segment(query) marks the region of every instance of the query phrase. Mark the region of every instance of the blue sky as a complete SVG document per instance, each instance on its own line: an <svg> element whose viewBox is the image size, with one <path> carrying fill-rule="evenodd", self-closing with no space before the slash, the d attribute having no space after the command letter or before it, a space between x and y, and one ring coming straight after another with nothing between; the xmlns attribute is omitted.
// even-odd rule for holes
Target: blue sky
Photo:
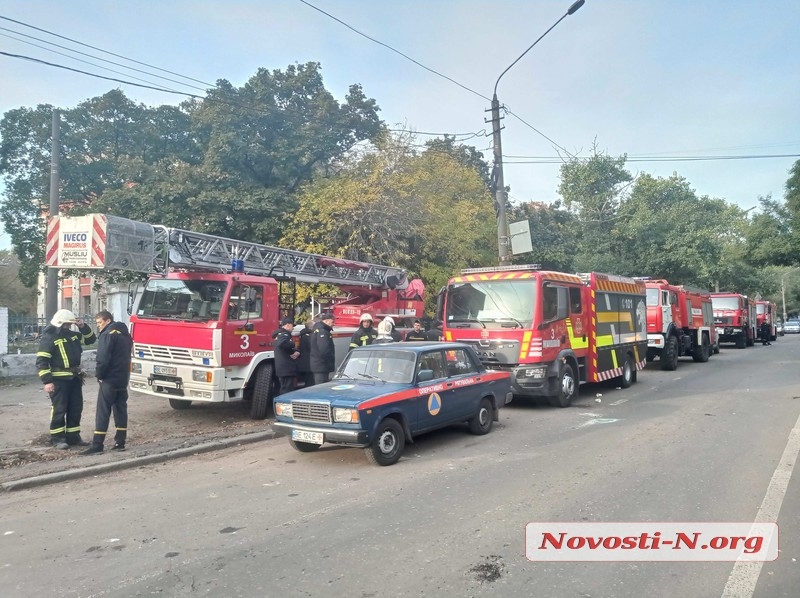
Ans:
<svg viewBox="0 0 800 598"><path fill-rule="evenodd" d="M552 201L557 198L559 164L542 162L541 158L557 158L557 148L534 128L571 153L586 156L593 145L612 155L659 158L800 154L800 3L795 0L589 0L577 13L565 19L501 78L498 99L525 122L507 115L502 134L505 182L511 186L511 201ZM423 1L309 0L311 4L474 91L468 91L358 34L298 0L162 1L106 1L4 0L0 14L127 57L210 83L222 77L240 86L260 67L283 70L290 64L320 61L326 87L340 100L351 83L361 83L367 96L376 99L385 122L421 132L479 134L468 141L491 159L491 127L484 121L494 85L500 73L568 10L570 0L427 0ZM629 170L665 177L675 172L685 177L698 194L723 198L744 208L755 206L760 195L782 200L788 172L797 157L690 161L629 161ZM119 85L131 99L150 105L180 102L177 96L117 84L0 55L0 111L46 103L67 108ZM0 50L124 78L7 37L20 35L0 29ZM0 19L0 26L68 46L72 44ZM0 232L0 249L9 247L8 236ZM132 73L166 86L174 84Z"/></svg>

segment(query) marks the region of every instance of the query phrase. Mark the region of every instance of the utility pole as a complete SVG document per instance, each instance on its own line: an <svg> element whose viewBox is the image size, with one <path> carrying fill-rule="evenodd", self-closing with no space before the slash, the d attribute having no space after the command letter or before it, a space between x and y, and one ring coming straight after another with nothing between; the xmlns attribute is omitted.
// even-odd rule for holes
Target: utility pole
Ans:
<svg viewBox="0 0 800 598"><path fill-rule="evenodd" d="M59 167L60 141L59 125L60 119L58 109L54 109L52 116L51 168L49 206L49 218L59 214L59 195L60 173ZM45 315L48 322L58 309L58 291L59 273L57 268L48 267L46 277Z"/></svg>
<svg viewBox="0 0 800 598"><path fill-rule="evenodd" d="M493 138L493 154L494 162L492 178L498 229L498 244L499 264L502 266L510 264L512 253L506 211L507 195L505 187L503 172L500 117L500 105L497 95L497 88L501 78L543 38L564 19L573 14L584 5L585 0L575 0L564 15L560 18L548 29L500 74L495 84L491 106Z"/></svg>
<svg viewBox="0 0 800 598"><path fill-rule="evenodd" d="M502 154L499 102L495 91L491 105L491 118L493 133L493 165L492 180L495 199L495 206L498 228L498 244L499 262L501 266L509 264L511 257L506 209L507 195L504 182Z"/></svg>

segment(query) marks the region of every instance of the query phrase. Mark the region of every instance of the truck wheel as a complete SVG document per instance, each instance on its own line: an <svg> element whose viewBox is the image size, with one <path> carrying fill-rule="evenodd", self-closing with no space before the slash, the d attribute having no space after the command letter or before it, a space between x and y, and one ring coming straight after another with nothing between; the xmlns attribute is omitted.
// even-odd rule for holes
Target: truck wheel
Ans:
<svg viewBox="0 0 800 598"><path fill-rule="evenodd" d="M753 337L747 337L746 344L748 347L756 345L755 344L755 336L751 336Z"/></svg>
<svg viewBox="0 0 800 598"><path fill-rule="evenodd" d="M617 383L621 388L626 389L636 382L636 369L632 359L629 355L624 362L622 375L617 378Z"/></svg>
<svg viewBox="0 0 800 598"><path fill-rule="evenodd" d="M480 402L476 415L468 421L469 430L472 434L479 435L483 435L487 434L491 431L493 423L493 407L491 401L487 398L483 398Z"/></svg>
<svg viewBox="0 0 800 598"><path fill-rule="evenodd" d="M251 404L251 412L250 414L252 419L264 419L267 415L269 408L272 395L271 391L272 387L272 379L273 367L271 363L267 363L260 366L256 372L253 391L253 396Z"/></svg>
<svg viewBox="0 0 800 598"><path fill-rule="evenodd" d="M306 442L291 440L290 438L289 442L291 447L296 450L300 452L307 453L314 452L319 449L321 445Z"/></svg>
<svg viewBox="0 0 800 598"><path fill-rule="evenodd" d="M387 417L378 426L375 437L370 446L364 449L368 460L374 464L382 466L388 466L394 464L399 460L404 448L405 440L405 436L402 426L393 418Z"/></svg>
<svg viewBox="0 0 800 598"><path fill-rule="evenodd" d="M709 343L707 336L703 335L702 338L701 346L693 349L692 355L694 362L700 362L704 363L708 361L710 356L711 351Z"/></svg>
<svg viewBox="0 0 800 598"><path fill-rule="evenodd" d="M677 369L678 365L678 344L676 336L669 336L662 351L661 358L661 369L667 371L673 371Z"/></svg>
<svg viewBox="0 0 800 598"><path fill-rule="evenodd" d="M172 408L176 410L182 410L189 409L193 401L189 400L176 399L170 398L169 403Z"/></svg>
<svg viewBox="0 0 800 598"><path fill-rule="evenodd" d="M577 394L578 385L572 367L568 364L564 364L559 379L559 385L558 394L547 398L551 406L564 408L569 407L572 401Z"/></svg>

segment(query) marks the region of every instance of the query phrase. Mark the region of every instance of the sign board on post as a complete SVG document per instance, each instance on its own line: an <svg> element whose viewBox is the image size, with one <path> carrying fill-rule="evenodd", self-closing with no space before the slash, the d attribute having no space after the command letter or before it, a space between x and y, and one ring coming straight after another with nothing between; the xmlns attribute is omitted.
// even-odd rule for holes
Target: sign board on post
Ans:
<svg viewBox="0 0 800 598"><path fill-rule="evenodd" d="M512 252L513 255L530 252L533 250L532 245L529 222L528 219L514 223L510 223L509 228Z"/></svg>
<svg viewBox="0 0 800 598"><path fill-rule="evenodd" d="M48 219L46 262L47 266L60 268L122 270L141 272L149 272L153 269L155 232L151 225L115 216L98 214L74 217L55 216Z"/></svg>

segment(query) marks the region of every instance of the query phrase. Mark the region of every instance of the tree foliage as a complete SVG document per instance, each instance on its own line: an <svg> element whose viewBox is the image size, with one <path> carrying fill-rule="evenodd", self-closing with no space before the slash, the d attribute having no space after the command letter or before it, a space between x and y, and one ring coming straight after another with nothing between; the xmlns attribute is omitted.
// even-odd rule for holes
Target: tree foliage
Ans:
<svg viewBox="0 0 800 598"><path fill-rule="evenodd" d="M446 152L427 150L421 153L415 153L408 138L385 138L373 151L343 162L336 177L317 180L305 186L299 199L300 207L291 219L281 244L303 250L355 260L396 265L405 269L413 276L421 276L429 287L437 288L461 268L488 265L496 259L496 230L491 197L479 172ZM432 307L432 295L428 293L429 307Z"/></svg>
<svg viewBox="0 0 800 598"><path fill-rule="evenodd" d="M10 314L19 315L35 315L37 307L36 302L36 291L24 285L19 277L20 263L15 254L9 250L0 250L0 306L7 307Z"/></svg>

